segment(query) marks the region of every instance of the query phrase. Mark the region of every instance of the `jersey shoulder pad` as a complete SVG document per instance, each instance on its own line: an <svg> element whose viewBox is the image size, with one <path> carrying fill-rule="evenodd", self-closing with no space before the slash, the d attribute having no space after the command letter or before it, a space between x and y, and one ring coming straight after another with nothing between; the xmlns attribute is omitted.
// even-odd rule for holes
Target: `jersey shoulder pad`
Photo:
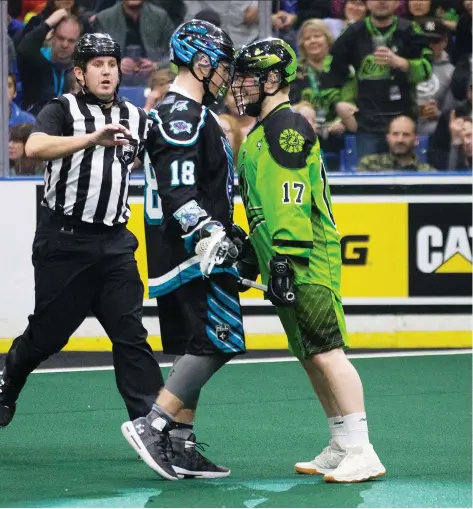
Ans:
<svg viewBox="0 0 473 509"><path fill-rule="evenodd" d="M178 146L185 146L194 145L198 140L201 130L205 126L208 115L208 109L192 100L183 99L172 94L167 96L158 106L156 110L151 110L148 115L151 121L154 123L153 128L157 129L167 143Z"/></svg>
<svg viewBox="0 0 473 509"><path fill-rule="evenodd" d="M305 167L307 156L317 140L316 134L306 119L300 114L295 112L290 108L285 108L272 115L265 127L265 135L271 155L278 165L292 169L297 169Z"/></svg>

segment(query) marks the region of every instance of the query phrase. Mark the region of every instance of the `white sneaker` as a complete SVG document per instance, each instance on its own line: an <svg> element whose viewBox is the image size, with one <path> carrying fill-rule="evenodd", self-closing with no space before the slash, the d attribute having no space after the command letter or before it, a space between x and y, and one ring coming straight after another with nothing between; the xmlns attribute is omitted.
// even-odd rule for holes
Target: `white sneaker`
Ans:
<svg viewBox="0 0 473 509"><path fill-rule="evenodd" d="M330 473L337 468L346 455L346 451L342 449L338 442L332 439L327 447L317 456L312 461L306 462L300 462L296 463L295 468L296 472L304 474L315 475L322 475Z"/></svg>
<svg viewBox="0 0 473 509"><path fill-rule="evenodd" d="M336 469L324 476L324 480L327 482L352 483L365 481L382 476L386 473L386 469L380 461L371 444L361 446L359 445L346 447L346 456L340 463Z"/></svg>

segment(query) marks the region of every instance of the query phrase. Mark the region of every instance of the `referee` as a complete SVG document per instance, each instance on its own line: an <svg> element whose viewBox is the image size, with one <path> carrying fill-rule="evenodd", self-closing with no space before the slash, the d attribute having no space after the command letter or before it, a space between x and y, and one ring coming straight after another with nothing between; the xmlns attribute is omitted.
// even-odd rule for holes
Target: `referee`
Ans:
<svg viewBox="0 0 473 509"><path fill-rule="evenodd" d="M144 142L147 122L145 112L116 96L120 81L121 49L108 34L86 34L79 40L74 57L74 73L83 91L76 95L67 94L50 102L38 115L35 128L26 145L27 156L48 161L45 177L45 190L40 219L34 239L32 258L35 276L35 309L23 334L15 339L7 355L5 367L0 382L0 427L8 426L14 416L17 399L29 375L42 361L61 350L91 309L112 341L116 383L132 420L148 414L163 382L159 366L147 342L147 332L142 323L143 288L134 255L138 245L137 238L125 227L131 213L127 203L130 172Z"/></svg>

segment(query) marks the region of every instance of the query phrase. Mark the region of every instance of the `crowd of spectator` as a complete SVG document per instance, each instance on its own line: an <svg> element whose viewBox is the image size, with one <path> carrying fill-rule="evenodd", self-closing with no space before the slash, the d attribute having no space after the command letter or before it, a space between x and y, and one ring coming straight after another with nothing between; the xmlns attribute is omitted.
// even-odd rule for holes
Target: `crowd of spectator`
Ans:
<svg viewBox="0 0 473 509"><path fill-rule="evenodd" d="M290 98L294 108L307 119L317 133L331 171L426 171L471 169L472 155L471 133L472 99L471 64L472 42L471 22L473 0L272 0L272 32L292 45L298 56L297 78L291 86ZM80 89L72 71L72 55L80 35L87 32L108 32L123 48L121 93L148 111L164 96L175 75L168 54L170 36L177 25L191 18L204 19L222 27L239 47L258 38L259 20L258 2L247 0L210 1L192 0L8 0L8 55L9 59L8 92L10 138L9 152L12 175L33 175L43 170L37 162L27 160L23 148L36 115L49 100L68 92L77 93ZM215 109L236 156L241 141L256 123L254 117L239 117L232 95L228 94L225 102Z"/></svg>

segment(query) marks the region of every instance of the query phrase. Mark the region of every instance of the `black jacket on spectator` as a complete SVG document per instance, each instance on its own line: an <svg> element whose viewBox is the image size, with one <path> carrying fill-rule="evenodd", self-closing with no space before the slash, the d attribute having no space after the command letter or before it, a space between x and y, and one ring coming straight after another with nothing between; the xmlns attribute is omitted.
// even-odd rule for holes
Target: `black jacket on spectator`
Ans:
<svg viewBox="0 0 473 509"><path fill-rule="evenodd" d="M147 58L154 61L165 60L169 58L169 42L172 34L175 28L165 10L152 4L151 2L144 2L140 15L139 22L139 33L145 52ZM128 32L127 19L122 7L122 2L120 1L115 5L98 13L95 18L94 25L95 30L108 33L115 39L126 55L127 38Z"/></svg>
<svg viewBox="0 0 473 509"><path fill-rule="evenodd" d="M302 24L302 23L308 19L316 18L323 19L331 16L331 4L330 0L298 0L297 15L297 20L294 28L298 29ZM272 4L274 14L280 10L280 4L279 0L273 0Z"/></svg>
<svg viewBox="0 0 473 509"><path fill-rule="evenodd" d="M67 68L60 67L51 62L46 56L47 52L42 51L42 47L47 34L51 29L44 21L41 24L24 36L21 40L17 50L18 65L23 86L22 109L30 112L36 116L45 104L55 97L69 91L67 75L72 68L72 64Z"/></svg>
<svg viewBox="0 0 473 509"><path fill-rule="evenodd" d="M471 55L472 53L472 17L468 12L464 12L459 19L457 26L452 63L455 64Z"/></svg>
<svg viewBox="0 0 473 509"><path fill-rule="evenodd" d="M451 145L450 120L451 111L444 111L439 118L436 130L430 140L429 146L428 161L430 165L440 170L447 170L449 163L449 157ZM472 112L471 102L466 101L455 109L456 117L460 117L471 116Z"/></svg>
<svg viewBox="0 0 473 509"><path fill-rule="evenodd" d="M163 8L171 19L173 23L176 27L183 22L186 12L186 6L183 0L146 0L157 6ZM97 0L95 10L97 13L101 11L109 8L114 6L114 5L121 0Z"/></svg>
<svg viewBox="0 0 473 509"><path fill-rule="evenodd" d="M408 73L375 64L372 55L374 50L373 36L369 28L369 18L348 26L335 42L331 51L333 58L330 71L321 75L321 89L340 89L348 79L351 65L355 69L358 86L357 106L359 110L356 114L358 130L362 132L385 133L391 119L402 114L416 118L416 104L414 100L415 85L431 77L432 68L426 57L431 54L426 36L419 30L414 28L410 21L402 18L396 18L397 26L393 25L383 32L388 36L387 46L396 51L397 55L409 60L410 65Z"/></svg>

